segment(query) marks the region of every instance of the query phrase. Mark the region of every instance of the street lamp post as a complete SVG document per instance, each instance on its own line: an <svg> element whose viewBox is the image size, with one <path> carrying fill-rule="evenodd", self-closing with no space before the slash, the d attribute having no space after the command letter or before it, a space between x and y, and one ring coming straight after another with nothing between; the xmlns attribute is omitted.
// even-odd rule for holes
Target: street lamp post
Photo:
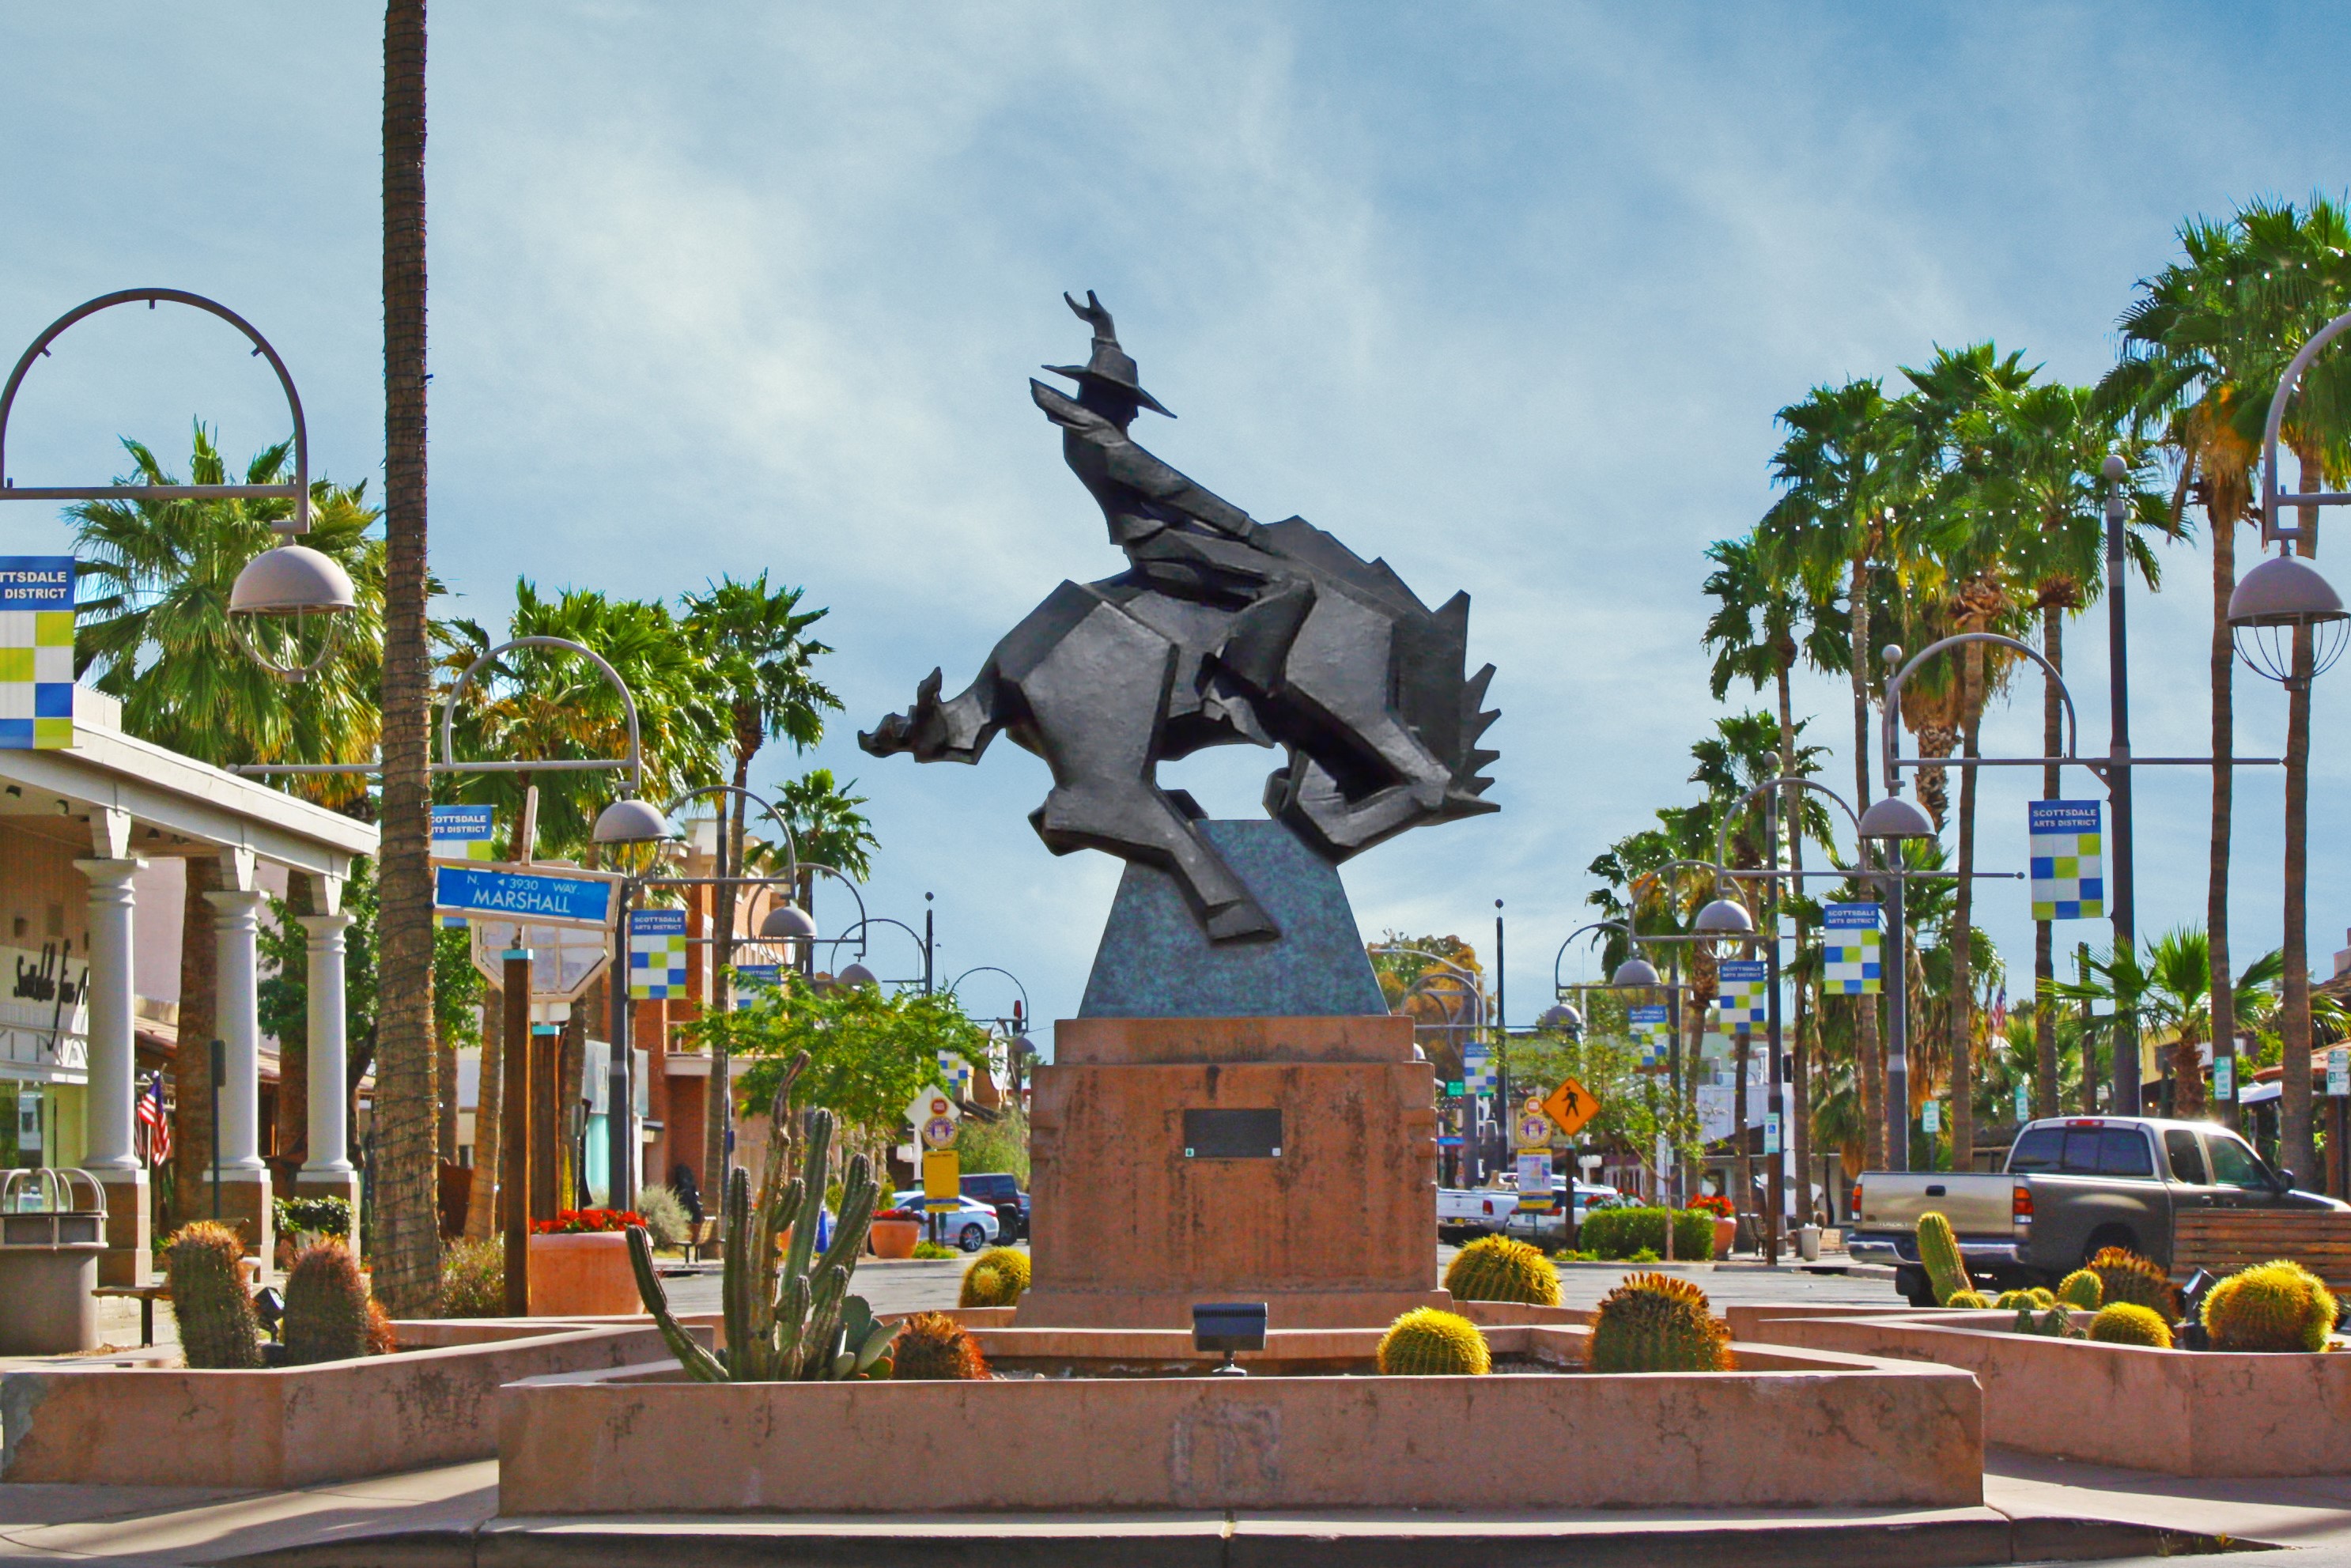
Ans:
<svg viewBox="0 0 2351 1568"><path fill-rule="evenodd" d="M2289 696L2285 802L2282 1000L2283 1045L2281 1097L2284 1163L2308 1176L2315 1166L2312 1096L2306 895L2308 809L2308 762L2311 685L2345 651L2346 612L2338 594L2304 559L2314 554L2318 507L2351 504L2351 493L2283 493L2279 482L2279 446L2284 411L2319 352L2351 327L2351 312L2330 320L2298 350L2273 392L2263 426L2262 542L2280 544L2282 554L2262 561L2239 580L2227 613L2239 656L2286 687ZM2283 519L2283 507L2298 507L2298 521L2290 527Z"/></svg>
<svg viewBox="0 0 2351 1568"><path fill-rule="evenodd" d="M2123 486L2130 467L2119 455L2108 455L2101 466L2106 487L2104 510L2109 655L2110 737L2107 775L2112 812L2113 852L2109 867L2110 915L2116 952L2135 949L2135 906L2133 773L2128 724L2127 646L2126 607L2125 537L2126 508ZM2114 1109L2117 1114L2136 1115L2141 1109L2139 1035L2135 1012L2118 1008L2112 1069Z"/></svg>

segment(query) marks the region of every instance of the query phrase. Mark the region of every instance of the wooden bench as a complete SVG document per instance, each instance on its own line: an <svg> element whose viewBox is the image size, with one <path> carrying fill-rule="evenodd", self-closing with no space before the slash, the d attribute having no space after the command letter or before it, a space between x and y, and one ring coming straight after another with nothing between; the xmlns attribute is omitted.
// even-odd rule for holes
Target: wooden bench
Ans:
<svg viewBox="0 0 2351 1568"><path fill-rule="evenodd" d="M169 1300L171 1295L168 1284L156 1283L143 1286L98 1286L91 1292L94 1297L131 1298L138 1300L141 1307L141 1347L153 1345L153 1306L157 1299Z"/></svg>
<svg viewBox="0 0 2351 1568"><path fill-rule="evenodd" d="M695 1225L686 1245L686 1250L690 1260L697 1264L703 1260L703 1249L718 1239L719 1221L716 1217L705 1218Z"/></svg>
<svg viewBox="0 0 2351 1568"><path fill-rule="evenodd" d="M2339 1294L2351 1289L2351 1213L2311 1209L2200 1207L2175 1212L2171 1273L2183 1280L2200 1269L2219 1278L2272 1260L2289 1259L2309 1270Z"/></svg>

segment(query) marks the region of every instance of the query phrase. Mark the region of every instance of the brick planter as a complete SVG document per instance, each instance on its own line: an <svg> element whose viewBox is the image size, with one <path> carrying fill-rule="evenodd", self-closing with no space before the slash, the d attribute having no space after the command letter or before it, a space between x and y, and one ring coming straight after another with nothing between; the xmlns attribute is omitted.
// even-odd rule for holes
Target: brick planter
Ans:
<svg viewBox="0 0 2351 1568"><path fill-rule="evenodd" d="M528 1238L528 1275L531 1317L574 1317L636 1314L643 1311L629 1258L626 1235L622 1232L584 1232L570 1234L534 1235Z"/></svg>
<svg viewBox="0 0 2351 1568"><path fill-rule="evenodd" d="M1909 1316L1772 1318L1761 1308L1745 1329L1757 1338L1786 1345L1938 1364L1971 1373L1983 1389L1985 1441L2030 1452L2184 1476L2286 1477L2351 1472L2351 1355L2168 1351L2001 1333L1980 1320L2008 1321L1993 1313L1920 1313Z"/></svg>
<svg viewBox="0 0 2351 1568"><path fill-rule="evenodd" d="M497 1450L497 1388L518 1378L654 1362L668 1353L650 1326L587 1328L507 1322L499 1323L395 1325L427 1341L472 1342L296 1368L250 1371L52 1366L0 1376L0 1481L282 1489L489 1457Z"/></svg>
<svg viewBox="0 0 2351 1568"><path fill-rule="evenodd" d="M508 1514L726 1511L869 1512L1305 1508L1463 1509L1856 1506L1970 1507L1981 1504L1981 1400L1973 1380L1956 1371L1742 1344L1740 1372L1704 1375L1419 1377L1319 1375L1071 1377L956 1383L697 1385L653 1368L524 1380L501 1390L500 1509ZM1019 1329L981 1333L987 1352L1010 1362L1154 1365L1189 1358L1188 1333ZM1315 1360L1354 1361L1377 1342L1376 1330L1275 1333L1264 1359L1285 1369ZM1498 1354L1533 1352L1539 1335L1580 1359L1583 1330L1543 1326L1489 1330ZM1605 1454L1605 1463L1561 1463L1573 1454Z"/></svg>

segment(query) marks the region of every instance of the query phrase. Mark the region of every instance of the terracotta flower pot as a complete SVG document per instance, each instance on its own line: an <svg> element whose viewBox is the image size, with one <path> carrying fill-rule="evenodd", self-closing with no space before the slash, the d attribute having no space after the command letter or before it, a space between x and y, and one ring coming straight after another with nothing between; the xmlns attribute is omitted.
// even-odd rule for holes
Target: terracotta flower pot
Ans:
<svg viewBox="0 0 2351 1568"><path fill-rule="evenodd" d="M910 1259L922 1234L922 1222L910 1219L877 1219L872 1222L869 1234L872 1247L876 1256L884 1259Z"/></svg>
<svg viewBox="0 0 2351 1568"><path fill-rule="evenodd" d="M1713 1222L1713 1243L1714 1256L1719 1259L1729 1256L1733 1249L1738 1228L1736 1218L1717 1218Z"/></svg>
<svg viewBox="0 0 2351 1568"><path fill-rule="evenodd" d="M528 1277L531 1316L633 1315L643 1311L635 1284L624 1232L584 1232L570 1234L532 1235L528 1239Z"/></svg>

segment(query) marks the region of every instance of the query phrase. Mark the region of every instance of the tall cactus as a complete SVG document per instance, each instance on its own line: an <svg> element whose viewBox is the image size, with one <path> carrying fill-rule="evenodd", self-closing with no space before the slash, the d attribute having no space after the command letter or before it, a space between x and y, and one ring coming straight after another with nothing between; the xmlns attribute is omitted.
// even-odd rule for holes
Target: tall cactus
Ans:
<svg viewBox="0 0 2351 1568"><path fill-rule="evenodd" d="M1970 1281L1955 1235L1948 1218L1938 1211L1922 1212L1916 1225L1917 1248L1938 1304L1949 1306L1954 1294L1970 1291Z"/></svg>
<svg viewBox="0 0 2351 1568"><path fill-rule="evenodd" d="M823 1108L801 1112L795 1138L789 1095L809 1058L802 1052L787 1067L771 1105L768 1158L755 1204L747 1173L737 1168L729 1175L722 1208L725 1253L721 1296L726 1346L724 1362L697 1344L675 1320L653 1266L650 1238L642 1226L629 1228L629 1245L641 1297L688 1374L702 1382L834 1381L869 1372L888 1350L896 1329L877 1324L867 1302L846 1290L868 1233L878 1194L868 1157L861 1154L848 1162L840 1219L821 1255L813 1247L829 1180L835 1117ZM789 1228L789 1240L779 1260L777 1238Z"/></svg>

